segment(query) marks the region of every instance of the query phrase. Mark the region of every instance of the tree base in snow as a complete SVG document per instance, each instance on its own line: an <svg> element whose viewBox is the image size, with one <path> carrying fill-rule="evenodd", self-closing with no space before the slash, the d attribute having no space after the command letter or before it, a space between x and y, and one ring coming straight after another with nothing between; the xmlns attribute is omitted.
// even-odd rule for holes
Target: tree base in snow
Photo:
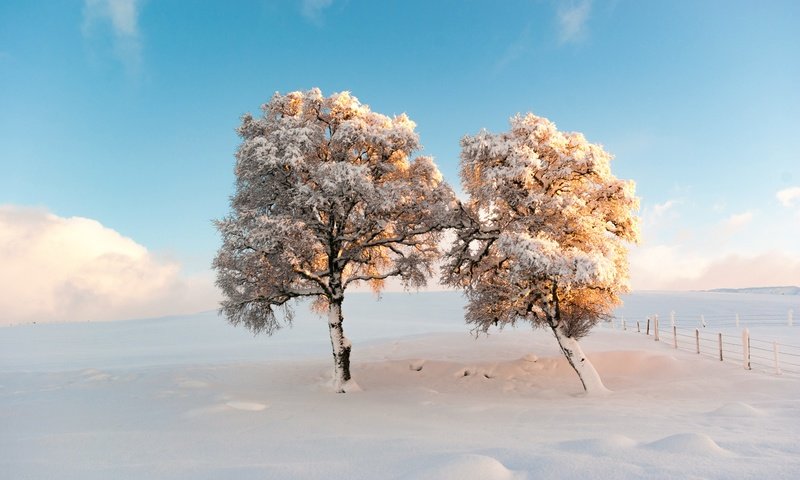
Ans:
<svg viewBox="0 0 800 480"><path fill-rule="evenodd" d="M348 393L361 392L362 390L360 386L352 379L351 379L343 383L339 383L334 380L331 381L331 385L335 393Z"/></svg>

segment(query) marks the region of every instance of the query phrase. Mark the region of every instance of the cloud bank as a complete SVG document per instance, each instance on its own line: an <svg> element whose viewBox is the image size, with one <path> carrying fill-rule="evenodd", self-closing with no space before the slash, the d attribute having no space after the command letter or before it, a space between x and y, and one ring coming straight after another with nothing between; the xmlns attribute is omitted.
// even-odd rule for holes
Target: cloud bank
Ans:
<svg viewBox="0 0 800 480"><path fill-rule="evenodd" d="M635 249L631 255L631 279L633 290L704 290L718 288L736 288L796 285L800 284L800 258L783 252L773 251L752 255L746 255L734 253L722 255L715 258L706 258L692 254L679 247L660 245L651 247Z"/></svg>
<svg viewBox="0 0 800 480"><path fill-rule="evenodd" d="M630 265L631 287L636 290L704 290L718 288L734 288L800 285L800 251L790 242L781 241L795 236L797 231L791 221L781 223L779 228L760 211L751 210L723 215L716 213L718 220L692 223L683 218L679 203L671 200L645 209L642 215L643 243L630 249ZM788 201L795 199L790 188L783 196ZM694 204L690 208L701 208Z"/></svg>
<svg viewBox="0 0 800 480"><path fill-rule="evenodd" d="M219 296L210 276L190 278L183 275L178 263L157 258L143 246L94 220L79 217L63 218L42 209L5 205L0 208L0 325L37 322L113 320L157 316L192 312L215 308Z"/></svg>

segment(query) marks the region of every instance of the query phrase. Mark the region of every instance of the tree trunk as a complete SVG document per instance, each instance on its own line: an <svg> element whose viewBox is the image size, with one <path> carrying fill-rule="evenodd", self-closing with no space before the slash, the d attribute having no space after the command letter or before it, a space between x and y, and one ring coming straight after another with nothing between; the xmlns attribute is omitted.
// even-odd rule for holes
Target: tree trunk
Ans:
<svg viewBox="0 0 800 480"><path fill-rule="evenodd" d="M566 335L558 325L551 324L552 330L558 342L562 352L565 356L570 364L577 374L585 391L589 394L600 394L609 393L609 391L604 385L598 373L592 364L583 352L577 340Z"/></svg>
<svg viewBox="0 0 800 480"><path fill-rule="evenodd" d="M328 322L334 360L333 387L337 393L344 393L348 391L358 390L357 384L351 379L350 364L351 343L344 335L343 330L342 299L330 301L328 316Z"/></svg>

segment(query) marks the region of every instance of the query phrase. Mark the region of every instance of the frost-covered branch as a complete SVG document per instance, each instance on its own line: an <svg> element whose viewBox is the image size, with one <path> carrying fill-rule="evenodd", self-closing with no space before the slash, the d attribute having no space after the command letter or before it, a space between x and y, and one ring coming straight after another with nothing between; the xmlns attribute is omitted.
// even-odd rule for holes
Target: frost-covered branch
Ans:
<svg viewBox="0 0 800 480"><path fill-rule="evenodd" d="M332 293L328 285L323 276L328 276L328 273L326 272L315 273L301 268L293 267L293 272L297 274L303 278L311 281L319 285L321 292L329 295Z"/></svg>
<svg viewBox="0 0 800 480"><path fill-rule="evenodd" d="M362 281L366 281L383 280L395 276L397 276L403 273L401 269L395 269L390 271L379 274L369 275L355 275L348 278L344 283L345 287L354 282Z"/></svg>

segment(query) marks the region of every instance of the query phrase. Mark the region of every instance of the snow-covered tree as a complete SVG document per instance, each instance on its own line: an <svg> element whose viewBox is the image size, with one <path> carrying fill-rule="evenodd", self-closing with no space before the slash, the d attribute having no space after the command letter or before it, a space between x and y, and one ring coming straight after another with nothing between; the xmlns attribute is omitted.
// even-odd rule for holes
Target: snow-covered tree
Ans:
<svg viewBox="0 0 800 480"><path fill-rule="evenodd" d="M388 277L399 277L407 287L423 286L439 253L437 247L442 229L449 225L456 198L430 157L409 158L420 146L414 123L404 114L392 118L373 112L346 91L325 98L317 88L304 92L277 94L264 107L261 119L245 114L238 132L243 140L236 154L236 190L231 199L231 214L215 223L224 241L214 262L218 285L225 296L220 309L234 325L243 324L254 332L270 334L292 321L291 299L315 296L314 309L326 312L334 360L334 387L337 392L358 389L350 374L350 343L343 333L342 306L346 289L360 282L367 282L378 293Z"/></svg>
<svg viewBox="0 0 800 480"><path fill-rule="evenodd" d="M560 347L587 392L606 390L600 378L577 342L619 302L619 294L627 291L628 267L626 243L638 242L638 200L634 194L634 182L615 179L610 170L611 156L598 145L588 143L581 133L562 133L547 119L528 114L511 118L511 130L497 135L484 131L461 140L461 180L469 199L461 208L461 220L456 239L446 255L443 283L465 289L468 301L466 318L477 330L485 332L492 325L513 325L521 321L552 329Z"/></svg>

